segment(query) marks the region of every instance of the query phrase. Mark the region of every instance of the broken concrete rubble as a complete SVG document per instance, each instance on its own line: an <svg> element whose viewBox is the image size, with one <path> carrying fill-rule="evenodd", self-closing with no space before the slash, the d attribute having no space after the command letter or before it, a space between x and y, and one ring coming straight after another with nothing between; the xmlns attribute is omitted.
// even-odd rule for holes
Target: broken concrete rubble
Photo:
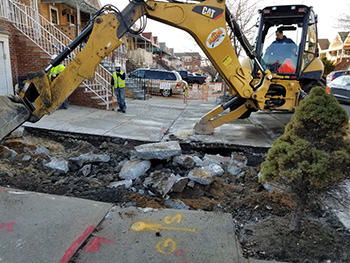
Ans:
<svg viewBox="0 0 350 263"><path fill-rule="evenodd" d="M203 158L203 164L201 165L205 166L208 165L213 164L213 163L221 166L225 166L225 167L230 163L231 159L230 157L225 157L218 154L216 155L209 154L205 154L205 156Z"/></svg>
<svg viewBox="0 0 350 263"><path fill-rule="evenodd" d="M126 162L125 162L119 174L119 178L124 179L128 179L130 180L135 179L139 177L148 171L151 166L151 162L147 160L131 160Z"/></svg>
<svg viewBox="0 0 350 263"><path fill-rule="evenodd" d="M135 149L140 159L149 160L154 159L165 160L174 156L182 154L181 153L181 148L179 142L175 141L171 141L169 142L153 143L140 145L135 147Z"/></svg>
<svg viewBox="0 0 350 263"><path fill-rule="evenodd" d="M106 154L94 154L86 153L88 154L83 154L77 157L74 157L68 159L80 167L87 163L106 163L110 161L110 156Z"/></svg>
<svg viewBox="0 0 350 263"><path fill-rule="evenodd" d="M156 171L152 173L151 174L151 175L145 179L144 184L145 187L149 189L153 192L155 192L159 194L163 197L169 193L172 189L175 183L178 179L174 174L165 173L160 171Z"/></svg>

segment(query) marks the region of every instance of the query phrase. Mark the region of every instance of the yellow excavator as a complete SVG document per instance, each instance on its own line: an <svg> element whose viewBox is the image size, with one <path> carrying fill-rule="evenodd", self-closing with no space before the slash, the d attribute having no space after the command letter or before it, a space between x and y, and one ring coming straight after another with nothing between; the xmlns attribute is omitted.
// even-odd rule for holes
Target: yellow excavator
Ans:
<svg viewBox="0 0 350 263"><path fill-rule="evenodd" d="M238 118L247 118L252 111L267 110L275 110L294 111L300 101L312 87L322 85L323 65L318 57L317 40L317 18L311 8L303 5L271 6L260 10L260 19L257 36L253 45L250 44L240 29L235 19L227 7L224 0L207 0L184 2L176 0L161 1L151 0L131 0L123 12L111 5L106 5L91 18L90 22L81 34L55 58L45 70L29 74L21 81L16 95L0 96L0 140L26 121L34 122L53 111L77 88L84 79L93 79L96 66L112 51L121 44L120 38L127 32L141 33L142 28L136 32L131 27L140 19L152 19L184 30L192 36L222 77L228 86L232 99L217 107L205 115L194 127L196 134L212 134L215 128ZM83 42L87 42L85 46L58 77L51 82L48 75L52 67L56 66ZM247 54L247 59L240 64L229 36L232 31ZM278 47L275 37L276 31L287 33L289 41L282 41ZM289 45L293 42L292 50L287 52ZM227 114L222 113L227 110Z"/></svg>

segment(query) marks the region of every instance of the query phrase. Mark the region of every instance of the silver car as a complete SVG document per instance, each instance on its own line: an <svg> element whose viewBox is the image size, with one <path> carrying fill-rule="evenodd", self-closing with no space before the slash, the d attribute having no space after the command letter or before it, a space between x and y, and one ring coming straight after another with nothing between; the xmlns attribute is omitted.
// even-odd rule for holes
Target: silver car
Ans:
<svg viewBox="0 0 350 263"><path fill-rule="evenodd" d="M334 80L327 84L327 93L334 95L334 96L340 103L349 104L350 104L350 75L343 75L334 79Z"/></svg>
<svg viewBox="0 0 350 263"><path fill-rule="evenodd" d="M144 80L143 84L148 93L153 94L160 94L166 97L173 95L182 95L184 88L187 84L182 78L180 74L175 71L171 71L156 69L149 69L141 68L135 70L128 75L129 79L134 79L132 78L140 79Z"/></svg>

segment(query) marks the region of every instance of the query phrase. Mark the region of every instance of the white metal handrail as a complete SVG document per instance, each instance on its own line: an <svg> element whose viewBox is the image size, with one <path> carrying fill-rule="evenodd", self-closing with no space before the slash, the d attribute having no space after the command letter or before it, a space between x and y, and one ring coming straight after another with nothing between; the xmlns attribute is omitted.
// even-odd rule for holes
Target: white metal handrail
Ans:
<svg viewBox="0 0 350 263"><path fill-rule="evenodd" d="M21 32L37 45L45 52L49 55L59 53L73 41L41 15L35 10L33 8L22 3L17 0L0 0L0 17L10 21ZM85 80L82 84L90 90L103 101L106 103L107 111L109 108L109 96L113 94L109 89L109 81L113 75L101 65L98 65L95 72L95 77L93 81ZM63 63L67 64L74 58L79 51L79 46L70 55Z"/></svg>

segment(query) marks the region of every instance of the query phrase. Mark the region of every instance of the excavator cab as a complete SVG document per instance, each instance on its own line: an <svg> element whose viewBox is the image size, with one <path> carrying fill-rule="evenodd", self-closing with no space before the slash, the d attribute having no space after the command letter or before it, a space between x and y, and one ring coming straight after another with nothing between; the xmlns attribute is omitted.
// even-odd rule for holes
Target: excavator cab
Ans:
<svg viewBox="0 0 350 263"><path fill-rule="evenodd" d="M317 42L318 44L317 33L317 18L312 9L313 8L302 5L290 5L288 6L270 6L261 10L261 15L256 44L256 52L260 62L263 67L279 75L300 76L310 63L314 59L318 57ZM321 69L318 68L317 78L321 78ZM277 39L276 34L282 34L283 38Z"/></svg>
<svg viewBox="0 0 350 263"><path fill-rule="evenodd" d="M296 92L300 89L308 93L313 86L324 86L322 79L323 71L323 65L318 57L317 18L312 8L304 5L286 5L284 6L269 6L259 11L260 17L255 45L255 50L257 58L264 70L270 70L275 75L267 93L269 99L266 104L267 109L293 110L294 105L286 98L295 96L293 93L288 94L288 90ZM252 69L253 78L257 79L260 75L259 68L255 66ZM293 89L289 89L292 84Z"/></svg>

